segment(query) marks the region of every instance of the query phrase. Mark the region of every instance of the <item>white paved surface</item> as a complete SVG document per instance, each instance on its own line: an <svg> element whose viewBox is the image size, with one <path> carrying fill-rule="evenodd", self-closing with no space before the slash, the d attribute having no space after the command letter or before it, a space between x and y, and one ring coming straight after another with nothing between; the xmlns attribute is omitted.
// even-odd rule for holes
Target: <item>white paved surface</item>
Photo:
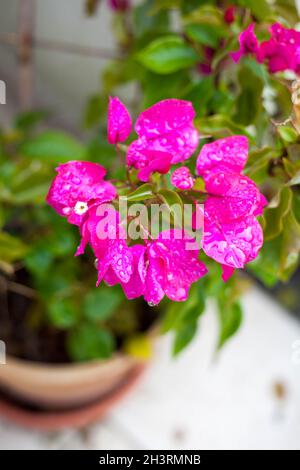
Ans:
<svg viewBox="0 0 300 470"><path fill-rule="evenodd" d="M170 358L170 338L166 337L159 342L153 363L135 390L113 410L112 414L105 421L82 431L69 430L57 433L43 434L22 429L0 420L0 449L7 449L296 449L300 449L300 360L300 355L293 348L295 341L300 340L300 324L286 313L261 291L253 289L244 298L245 320L240 332L223 349L217 357L214 353L214 343L217 331L217 321L214 309L210 307L202 321L198 338L181 357L175 360ZM286 391L281 399L274 392L277 383Z"/></svg>

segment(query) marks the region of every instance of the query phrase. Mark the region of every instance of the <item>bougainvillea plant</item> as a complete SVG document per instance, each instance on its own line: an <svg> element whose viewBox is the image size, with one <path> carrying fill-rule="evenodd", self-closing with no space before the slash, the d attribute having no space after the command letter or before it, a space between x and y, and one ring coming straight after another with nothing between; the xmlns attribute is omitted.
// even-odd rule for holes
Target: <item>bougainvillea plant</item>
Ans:
<svg viewBox="0 0 300 470"><path fill-rule="evenodd" d="M101 89L89 98L84 115L84 134L81 142L61 131L37 129L43 114L32 112L19 116L10 130L2 129L0 162L1 236L0 268L5 274L11 290L20 282L30 287L35 299L25 323L34 329L41 324L62 336L72 361L109 357L118 347L144 354L147 342L143 333L154 319L160 320L162 332L174 332L173 353L179 353L196 335L208 297L216 301L220 328L218 346L222 345L238 328L242 320L241 295L250 281L247 273L269 287L278 286L278 293L290 303L300 295L296 290L290 297L284 285L298 269L300 246L300 146L299 17L294 0L221 0L155 0L108 2L85 0L86 12L100 16L109 5L117 48L115 59L108 61L102 72Z"/></svg>
<svg viewBox="0 0 300 470"><path fill-rule="evenodd" d="M243 288L243 279L240 268L244 268L269 287L288 281L299 265L300 235L299 177L300 159L299 132L299 33L296 26L300 18L294 1L253 2L241 0L233 1L175 1L162 2L147 0L142 5L132 6L126 13L122 28L116 31L123 55L109 64L103 75L103 87L100 93L92 97L86 109L85 122L87 127L97 127L106 114L102 104L102 119L98 112L100 103L107 102L109 95L126 96L129 84L134 91L130 106L135 116L161 100L177 99L191 102L196 115L194 124L200 135L199 145L192 155L182 163L173 159L168 175L159 178L167 180L167 189L186 201L186 193L196 199L200 197L204 218L200 257L209 271L196 283L198 290L192 284L188 300L183 304L172 304L163 323L163 331L175 330L175 350L190 341L194 334L207 297L212 296L217 299L220 316L220 345L235 332L241 320L241 311L238 299ZM169 164L168 155L149 158L145 152L146 140L137 128L138 139L129 144L126 161L140 171L145 182L151 169L167 171ZM280 284L277 294L288 299L288 291ZM154 139L156 151L170 151L169 141L163 149ZM142 168L138 154L140 149L144 150ZM170 14L176 12L176 28ZM286 301L291 306L298 294ZM184 148L188 151L190 146L183 142ZM219 283L221 276L226 282Z"/></svg>
<svg viewBox="0 0 300 470"><path fill-rule="evenodd" d="M175 165L187 161L199 145L199 134L193 123L195 112L190 102L176 99L166 99L145 110L139 115L134 128L138 137L126 149L126 180L113 183L103 180L107 170L97 163L73 161L60 165L47 197L48 203L61 215L67 217L67 221L78 226L83 239L76 254L83 254L86 245L90 244L95 256L98 273L98 285L103 280L109 285L121 284L126 295L130 299L142 296L151 305L157 305L165 295L174 301L187 301L190 286L208 273L205 264L199 260L200 248L209 257L222 265L224 282L231 276L236 268L244 268L246 264L256 258L263 243L262 228L257 220L267 202L254 182L241 173L248 159L248 139L244 136L233 136L217 140L203 146L197 158L196 169L204 184L204 190L196 189L201 179L195 180L186 166L179 166L170 177L175 189L164 189L164 178L159 176L171 173ZM190 220L176 227L176 220L170 220L169 230L162 231L156 236L140 221L139 214L161 198L162 202L176 196L179 205L183 206L182 194L190 204ZM129 112L119 99L110 97L108 116L108 141L117 147L129 137L131 130L131 120ZM128 211L122 220L118 211L119 205L133 196L135 201L143 199L147 193L147 204L139 208L139 212L131 223L140 225L140 237L142 244L137 242L135 229L132 237L128 223L133 214ZM195 223L195 230L203 230L203 236L198 245L190 243L192 235L184 231L187 224L191 227L198 212L202 212L201 223ZM116 188L123 183L127 190L122 187L120 199ZM174 209L169 200L169 213L173 213ZM124 222L128 229L126 234L123 226Z"/></svg>

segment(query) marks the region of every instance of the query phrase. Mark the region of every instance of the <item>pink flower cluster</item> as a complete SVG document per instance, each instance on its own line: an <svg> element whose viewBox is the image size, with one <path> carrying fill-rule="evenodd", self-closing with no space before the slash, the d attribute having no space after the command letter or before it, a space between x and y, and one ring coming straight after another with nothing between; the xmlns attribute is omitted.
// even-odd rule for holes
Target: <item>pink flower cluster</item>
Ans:
<svg viewBox="0 0 300 470"><path fill-rule="evenodd" d="M132 244L123 226L116 208L117 192L113 184L105 180L106 170L99 164L80 161L71 161L58 167L56 176L49 190L47 201L60 215L66 217L69 222L78 226L82 238L76 254L81 255L88 243L94 252L98 274L97 285L103 280L109 285L120 284L129 300L141 296L151 305L157 305L165 295L176 302L186 300L190 286L208 272L205 266L199 259L200 247L190 247L193 237L182 229L172 229L162 232L154 239L150 237L142 243ZM256 219L257 215L261 214L266 201L252 181L241 174L248 156L248 143L245 136L227 137L203 146L197 160L197 172L205 181L207 195L203 215L204 223L202 245L204 252L223 266L223 280L228 279L235 268L242 268L257 256L263 240L261 228ZM198 146L199 136L193 122L195 114L192 103L180 100L170 99L159 102L140 114L135 125L138 138L129 145L126 156L127 166L136 168L138 178L142 181L148 181L153 172L168 173L172 165L188 159ZM131 118L126 108L118 98L111 98L109 102L108 121L108 141L117 146L128 138L131 131ZM172 172L171 183L180 191L188 191L194 186L195 180L188 167L180 166ZM201 206L196 204L196 210L201 210Z"/></svg>
<svg viewBox="0 0 300 470"><path fill-rule="evenodd" d="M280 71L291 70L298 74L300 73L300 32L293 29L288 29L278 23L273 24L270 28L271 35L269 39L260 43L257 38L254 31L254 25L253 23L248 26L246 30L241 33L239 37L239 41L240 47L238 51L231 53L231 56L235 62L238 62L243 55L252 54L258 62L266 63L270 72L275 73Z"/></svg>
<svg viewBox="0 0 300 470"><path fill-rule="evenodd" d="M204 230L202 242L202 248L207 255L222 265L223 269L223 279L227 280L233 272L234 268L244 268L245 264L255 259L263 243L263 236L262 229L255 216L261 215L267 202L253 181L241 174L248 157L248 139L244 136L234 136L225 138L203 146L197 160L197 173L203 177L208 195L204 205Z"/></svg>

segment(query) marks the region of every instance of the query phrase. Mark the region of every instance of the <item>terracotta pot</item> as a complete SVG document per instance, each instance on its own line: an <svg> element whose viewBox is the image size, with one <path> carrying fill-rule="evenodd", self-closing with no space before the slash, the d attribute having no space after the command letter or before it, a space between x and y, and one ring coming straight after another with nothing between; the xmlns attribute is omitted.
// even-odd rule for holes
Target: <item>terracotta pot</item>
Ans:
<svg viewBox="0 0 300 470"><path fill-rule="evenodd" d="M22 426L45 431L52 431L70 427L82 427L104 418L107 414L124 395L126 395L135 384L145 369L145 364L136 364L125 379L120 382L112 389L104 395L90 403L77 407L63 411L31 409L21 405L7 398L0 398L0 416L4 417Z"/></svg>
<svg viewBox="0 0 300 470"><path fill-rule="evenodd" d="M51 364L32 362L8 356L6 365L0 365L0 389L13 398L29 405L48 410L64 410L85 405L101 398L120 386L141 363L139 360L122 354L118 354L110 360L94 361L83 363L59 364Z"/></svg>

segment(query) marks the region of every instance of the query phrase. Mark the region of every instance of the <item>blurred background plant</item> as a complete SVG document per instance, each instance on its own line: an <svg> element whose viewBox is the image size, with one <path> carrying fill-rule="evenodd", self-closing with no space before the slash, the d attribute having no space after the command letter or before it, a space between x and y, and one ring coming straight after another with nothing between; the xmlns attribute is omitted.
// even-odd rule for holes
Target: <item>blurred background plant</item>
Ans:
<svg viewBox="0 0 300 470"><path fill-rule="evenodd" d="M192 288L190 297L184 304L163 302L161 311L150 309L144 304L126 301L118 288L95 288L95 274L89 254L81 259L72 258L78 241L73 227L69 226L45 204L45 198L56 164L76 159L98 162L107 168L109 178L120 179L126 168L117 162L114 148L106 143L106 109L109 95L120 95L129 107L134 118L143 109L162 99L175 98L191 100L197 113L196 123L201 135L201 145L214 139L235 134L244 134L250 139L251 149L246 174L258 184L270 203L261 221L265 235L265 244L259 256L249 267L250 273L266 286L275 288L280 298L294 310L298 308L300 301L297 289L281 286L296 272L299 262L300 238L300 143L297 122L299 116L297 104L291 100L293 76L289 73L271 75L264 66L248 56L235 65L228 53L238 49L238 34L254 21L259 39L267 38L269 25L276 22L293 28L299 20L295 2L291 0L268 2L264 0L256 1L146 0L138 2L108 2L114 12L112 28L118 45L117 53L108 62L101 76L101 89L88 100L83 117L84 139L80 141L64 132L47 129L47 112L31 110L18 115L10 127L1 130L0 200L1 244L0 251L2 296L1 319L5 336L12 338L10 350L14 354L41 360L84 360L109 357L117 347L135 354L148 356L150 347L143 333L158 316L162 318L162 332L174 331L174 354L179 353L194 337L208 297L213 297L218 305L220 330L217 345L221 346L240 326L242 315L239 299L249 280L238 272L224 285L219 268L211 262L208 275ZM86 1L81 4L87 15L101 14L102 1ZM194 171L196 159L189 159L188 166Z"/></svg>

